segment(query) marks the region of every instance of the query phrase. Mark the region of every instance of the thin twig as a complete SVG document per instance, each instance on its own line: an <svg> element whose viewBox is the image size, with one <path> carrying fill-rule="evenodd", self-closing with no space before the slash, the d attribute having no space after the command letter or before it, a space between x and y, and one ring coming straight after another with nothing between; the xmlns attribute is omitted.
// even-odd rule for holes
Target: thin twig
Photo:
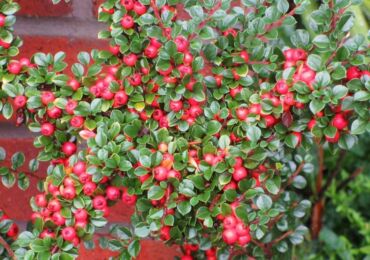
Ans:
<svg viewBox="0 0 370 260"><path fill-rule="evenodd" d="M283 240L289 236L293 233L295 232L292 230L290 230L288 231L281 236L277 238L270 242L271 245L274 245L278 243Z"/></svg>
<svg viewBox="0 0 370 260"><path fill-rule="evenodd" d="M15 259L15 256L13 251L10 247L8 243L6 242L2 236L0 236L0 244L4 247L8 254L11 259Z"/></svg>

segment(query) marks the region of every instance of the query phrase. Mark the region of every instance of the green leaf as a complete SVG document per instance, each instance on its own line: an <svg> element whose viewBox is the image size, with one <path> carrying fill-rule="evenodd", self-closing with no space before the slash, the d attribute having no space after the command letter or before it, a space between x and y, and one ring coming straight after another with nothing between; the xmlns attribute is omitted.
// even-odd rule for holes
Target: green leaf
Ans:
<svg viewBox="0 0 370 260"><path fill-rule="evenodd" d="M348 88L342 85L336 85L333 89L333 93L335 98L338 99L340 99L346 96L348 92Z"/></svg>
<svg viewBox="0 0 370 260"><path fill-rule="evenodd" d="M357 91L354 96L354 100L357 101L363 102L364 101L368 101L370 98L370 92L361 90L362 91Z"/></svg>
<svg viewBox="0 0 370 260"><path fill-rule="evenodd" d="M266 189L272 194L277 195L280 190L280 182L281 182L279 177L275 177L272 179L270 179L266 181Z"/></svg>
<svg viewBox="0 0 370 260"><path fill-rule="evenodd" d="M222 135L219 140L218 142L218 146L222 149L224 149L228 147L229 147L231 141L230 140L229 136L225 135Z"/></svg>
<svg viewBox="0 0 370 260"><path fill-rule="evenodd" d="M367 123L366 121L359 119L355 119L357 120L354 120L351 126L351 134L358 135L364 133L366 131Z"/></svg>
<svg viewBox="0 0 370 260"><path fill-rule="evenodd" d="M100 72L102 68L100 65L96 64L92 65L91 67L89 67L87 75L89 77L97 75L99 72L100 74Z"/></svg>
<svg viewBox="0 0 370 260"><path fill-rule="evenodd" d="M256 126L249 126L247 130L247 135L248 139L255 143L261 138L262 133L260 129Z"/></svg>
<svg viewBox="0 0 370 260"><path fill-rule="evenodd" d="M212 120L208 122L206 131L207 135L213 135L217 133L221 130L221 123L217 121L213 120Z"/></svg>
<svg viewBox="0 0 370 260"><path fill-rule="evenodd" d="M325 105L326 104L322 101L317 99L315 99L310 102L309 107L312 113L315 114L319 112L324 109Z"/></svg>
<svg viewBox="0 0 370 260"><path fill-rule="evenodd" d="M139 252L140 252L141 248L139 240L135 240L131 242L128 247L128 251L131 256L134 257L138 256Z"/></svg>
<svg viewBox="0 0 370 260"><path fill-rule="evenodd" d="M78 54L78 58L79 62L86 66L87 65L90 63L90 57L89 53L85 52L81 52Z"/></svg>
<svg viewBox="0 0 370 260"><path fill-rule="evenodd" d="M268 196L264 194L258 196L256 202L257 207L261 210L263 210L265 211L271 208L272 206L272 199Z"/></svg>
<svg viewBox="0 0 370 260"><path fill-rule="evenodd" d="M13 108L10 103L7 103L3 106L2 113L5 119L10 119L12 117L13 113Z"/></svg>
<svg viewBox="0 0 370 260"><path fill-rule="evenodd" d="M148 192L148 198L152 200L157 200L161 199L164 195L165 194L165 190L159 186L155 185L151 187Z"/></svg>
<svg viewBox="0 0 370 260"><path fill-rule="evenodd" d="M0 161L1 161L5 160L6 156L6 152L4 148L2 147L0 147Z"/></svg>
<svg viewBox="0 0 370 260"><path fill-rule="evenodd" d="M12 168L15 170L22 166L23 165L25 161L25 157L23 153L18 152L14 154L11 159L12 164Z"/></svg>
<svg viewBox="0 0 370 260"><path fill-rule="evenodd" d="M138 225L134 228L134 231L135 235L141 238L143 238L148 237L148 236L150 233L150 228L146 225L143 223Z"/></svg>
<svg viewBox="0 0 370 260"><path fill-rule="evenodd" d="M320 56L316 54L312 54L310 55L309 55L307 60L307 64L312 70L319 71L321 67L322 61L321 56Z"/></svg>
<svg viewBox="0 0 370 260"><path fill-rule="evenodd" d="M191 209L191 206L189 201L183 201L178 204L177 209L181 215L185 216L186 214L190 213Z"/></svg>
<svg viewBox="0 0 370 260"><path fill-rule="evenodd" d="M314 44L318 47L324 49L328 48L330 45L330 41L327 35L321 34L322 35L317 35L313 40L313 44Z"/></svg>

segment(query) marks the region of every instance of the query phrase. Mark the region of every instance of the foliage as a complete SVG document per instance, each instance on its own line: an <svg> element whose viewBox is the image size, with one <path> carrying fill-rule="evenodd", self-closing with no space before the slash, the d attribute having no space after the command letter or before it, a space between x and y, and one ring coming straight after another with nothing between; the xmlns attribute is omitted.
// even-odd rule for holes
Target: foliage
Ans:
<svg viewBox="0 0 370 260"><path fill-rule="evenodd" d="M77 248L82 240L89 246L96 230L106 225L110 206L120 199L128 205L135 205L136 212L132 217L132 227L111 226L112 238L100 238L101 246L118 252L121 259L135 258L140 250L140 240L150 237L159 238L169 244L183 245L184 259L199 258L242 259L251 256L259 259L289 257L308 234L307 221L311 203L302 191L317 167L319 177L323 172L323 146L334 155L354 147L359 135L370 131L369 113L370 81L368 67L369 49L364 35L349 35L355 16L347 9L358 1L325 1L310 15L309 28L313 38L307 30L295 28L297 15L304 13L310 1L296 0L293 7L286 1L244 1L232 8L230 0L181 1L190 18L179 17L175 8L179 0L143 0L139 2L108 0L100 7L99 20L108 24L108 30L99 33L99 38L110 40L110 51L81 52L69 75L64 53L51 54L37 53L30 59L14 60L22 40L13 36L12 30L18 5L10 0L1 0L0 8L6 22L0 29L1 99L0 108L4 117L9 119L16 112L18 125L25 123L32 132L39 133L34 142L35 147L42 148L36 160L51 162L40 194L31 199L33 225L29 231L22 232L12 246L18 259L74 259L77 255ZM349 206L335 209L356 226L366 226L366 220L354 214ZM344 195L330 193L334 208ZM280 38L286 28L291 29L288 43ZM315 146L318 150L318 162L311 153ZM334 236L328 229L321 236ZM314 200L321 195L317 189Z"/></svg>

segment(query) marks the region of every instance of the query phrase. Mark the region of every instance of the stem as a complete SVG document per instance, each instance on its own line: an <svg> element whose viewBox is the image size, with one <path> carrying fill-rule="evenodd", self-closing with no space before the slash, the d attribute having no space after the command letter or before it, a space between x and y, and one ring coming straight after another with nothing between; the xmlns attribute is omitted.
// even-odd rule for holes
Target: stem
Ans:
<svg viewBox="0 0 370 260"><path fill-rule="evenodd" d="M292 230L290 230L288 231L281 236L277 238L270 242L270 244L271 246L278 243L283 240L289 236L293 233L295 232Z"/></svg>
<svg viewBox="0 0 370 260"><path fill-rule="evenodd" d="M6 242L2 236L0 236L0 244L4 247L8 254L11 259L15 259L14 253L13 251L10 247L8 243Z"/></svg>
<svg viewBox="0 0 370 260"><path fill-rule="evenodd" d="M293 183L294 179L302 170L304 166L305 162L303 160L295 171L289 178L287 182L282 188L278 194L273 198L274 201L278 200L282 194L286 189L289 186Z"/></svg>
<svg viewBox="0 0 370 260"><path fill-rule="evenodd" d="M350 35L349 31L342 39L338 45L336 51L333 52L328 59L326 63L326 65L329 65L332 61L336 55L337 54L337 50L341 48L345 42L350 36Z"/></svg>
<svg viewBox="0 0 370 260"><path fill-rule="evenodd" d="M217 194L213 199L210 204L209 209L211 211L212 211L214 207L221 197L221 194Z"/></svg>
<svg viewBox="0 0 370 260"><path fill-rule="evenodd" d="M317 239L321 230L322 222L323 211L324 207L324 203L323 199L321 199L315 203L313 207L312 213L311 226L311 234L313 239ZM320 193L322 189L323 174L324 168L324 152L323 147L319 144L321 143L317 142L318 148L318 160L319 168L317 177L316 182L316 194Z"/></svg>
<svg viewBox="0 0 370 260"><path fill-rule="evenodd" d="M316 181L316 192L319 193L321 192L322 186L323 177L324 165L324 152L323 148L319 143L318 145L318 162L319 166L318 175Z"/></svg>

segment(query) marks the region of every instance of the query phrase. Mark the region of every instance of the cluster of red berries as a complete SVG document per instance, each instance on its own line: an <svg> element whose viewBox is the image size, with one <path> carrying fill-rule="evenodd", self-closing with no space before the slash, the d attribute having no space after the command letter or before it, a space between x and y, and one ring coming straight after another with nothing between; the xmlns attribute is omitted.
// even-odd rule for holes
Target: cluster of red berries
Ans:
<svg viewBox="0 0 370 260"><path fill-rule="evenodd" d="M223 220L223 228L222 237L225 243L229 245L239 244L240 246L244 246L248 244L249 243L251 239L249 227L245 225L243 221L237 216L235 211L238 206L240 202L236 201L232 203L231 202L232 214L225 216L219 215L219 217L218 218Z"/></svg>

